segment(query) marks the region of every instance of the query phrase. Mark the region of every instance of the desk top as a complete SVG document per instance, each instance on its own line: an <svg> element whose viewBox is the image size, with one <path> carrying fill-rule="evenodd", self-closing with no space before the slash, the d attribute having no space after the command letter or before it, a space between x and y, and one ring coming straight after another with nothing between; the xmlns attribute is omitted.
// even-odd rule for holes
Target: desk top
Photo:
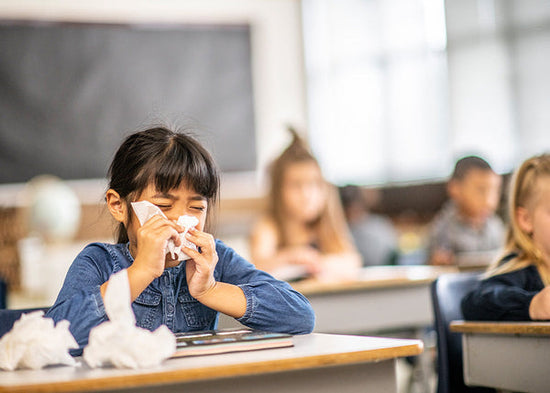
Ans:
<svg viewBox="0 0 550 393"><path fill-rule="evenodd" d="M359 363L375 362L400 357L419 355L424 350L421 340L409 340L374 337L316 334L293 337L295 347L215 355L201 356L166 360L162 365L151 369L133 370L108 368L90 369L80 361L77 367L60 366L39 370L0 371L0 392L22 392L33 390L48 392L87 391L97 389L110 389L139 387L169 383L183 383L215 378L244 376L257 374Z"/></svg>
<svg viewBox="0 0 550 393"><path fill-rule="evenodd" d="M458 268L451 266L410 265L412 266L374 266L361 269L358 279L351 281L326 282L309 279L292 284L293 288L300 292L306 296L318 294L324 294L341 292L395 287L406 286L412 286L429 284L442 274L459 272Z"/></svg>
<svg viewBox="0 0 550 393"><path fill-rule="evenodd" d="M513 334L536 335L550 335L550 322L494 322L484 321L480 322L460 321L452 321L450 324L450 329L452 332L465 333L492 334Z"/></svg>

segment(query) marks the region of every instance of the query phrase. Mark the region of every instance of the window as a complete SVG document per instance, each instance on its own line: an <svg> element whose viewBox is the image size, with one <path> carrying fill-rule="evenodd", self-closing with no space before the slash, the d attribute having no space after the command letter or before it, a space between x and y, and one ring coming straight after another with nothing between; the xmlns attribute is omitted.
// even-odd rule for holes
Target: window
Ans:
<svg viewBox="0 0 550 393"><path fill-rule="evenodd" d="M550 54L550 3L540 1L454 0L303 0L304 41L308 91L310 141L329 179L338 184L350 183L371 184L442 178L449 174L456 159L465 154L481 154L500 172L508 172L529 156L550 149L550 113L547 109L550 102Z"/></svg>

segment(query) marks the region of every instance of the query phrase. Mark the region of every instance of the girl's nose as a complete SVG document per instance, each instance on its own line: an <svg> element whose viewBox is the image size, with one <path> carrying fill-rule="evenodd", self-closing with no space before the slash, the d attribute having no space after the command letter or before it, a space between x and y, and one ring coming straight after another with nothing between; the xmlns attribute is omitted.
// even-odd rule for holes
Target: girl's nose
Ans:
<svg viewBox="0 0 550 393"><path fill-rule="evenodd" d="M169 220L173 221L177 221L180 216L186 214L182 211L172 211L168 214L166 214L166 216Z"/></svg>

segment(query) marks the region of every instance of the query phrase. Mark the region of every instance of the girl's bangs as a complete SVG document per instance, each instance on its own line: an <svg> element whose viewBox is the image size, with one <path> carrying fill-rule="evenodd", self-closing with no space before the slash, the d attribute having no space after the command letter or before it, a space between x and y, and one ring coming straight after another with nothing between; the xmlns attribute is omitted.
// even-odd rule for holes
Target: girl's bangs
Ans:
<svg viewBox="0 0 550 393"><path fill-rule="evenodd" d="M209 165L202 155L194 154L190 151L177 151L181 149L175 148L163 155L155 164L151 166L151 172L148 177L154 181L156 189L162 192L168 192L174 189L179 188L182 184L208 199L215 199L217 195L219 182L216 169Z"/></svg>

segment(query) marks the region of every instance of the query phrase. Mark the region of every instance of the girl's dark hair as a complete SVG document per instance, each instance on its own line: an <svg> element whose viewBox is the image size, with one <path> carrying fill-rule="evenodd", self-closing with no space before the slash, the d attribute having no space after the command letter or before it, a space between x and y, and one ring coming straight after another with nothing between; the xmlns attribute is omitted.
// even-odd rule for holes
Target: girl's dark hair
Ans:
<svg viewBox="0 0 550 393"><path fill-rule="evenodd" d="M217 203L219 190L219 171L211 155L196 139L185 133L172 131L161 126L134 133L125 139L116 153L108 171L109 188L117 192L127 205L128 210L132 201L150 184L154 185L159 192L166 192L184 185L207 199L208 205L207 229L211 220L212 207ZM126 228L128 222L119 224L117 232L117 243L124 243L128 241L128 236ZM132 219L129 214L128 220Z"/></svg>

